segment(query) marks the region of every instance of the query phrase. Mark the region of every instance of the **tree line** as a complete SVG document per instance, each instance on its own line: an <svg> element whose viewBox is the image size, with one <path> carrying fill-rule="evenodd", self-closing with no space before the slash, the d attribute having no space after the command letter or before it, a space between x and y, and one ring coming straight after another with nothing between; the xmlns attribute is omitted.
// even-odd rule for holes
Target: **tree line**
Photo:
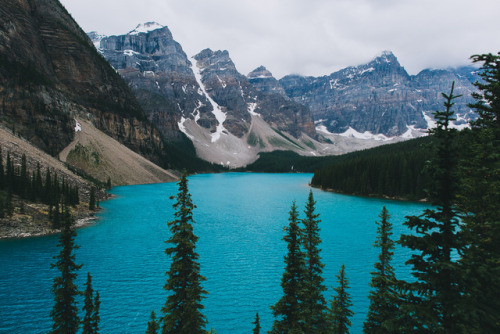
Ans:
<svg viewBox="0 0 500 334"><path fill-rule="evenodd" d="M9 216L13 214L12 196L17 195L22 199L49 205L51 213L53 207L58 207L62 201L65 205L74 206L80 203L78 186L73 186L66 181L64 176L60 182L56 172L52 172L47 168L43 177L39 162L35 171L30 171L27 166L26 155L22 155L20 165L16 165L11 157L11 153L7 151L5 165L0 147L0 217Z"/></svg>
<svg viewBox="0 0 500 334"><path fill-rule="evenodd" d="M457 147L457 131L449 127L454 115L452 108L456 97L453 84L449 94L443 94L445 111L435 111L437 127L431 130L434 137L428 168L430 180L426 195L434 208L424 210L420 216L407 216L405 223L411 233L402 235L397 241L392 240L392 227L389 213L384 206L377 222L377 235L374 245L380 252L372 273L369 310L363 326L363 333L498 333L500 329L500 220L500 92L498 88L500 80L500 53L473 56L473 62L483 62L483 81L476 84L483 93L474 95L477 102L471 106L477 110L479 117L466 134L468 146ZM296 203L292 203L284 237L287 247L281 284L283 294L271 308L274 320L270 333L348 333L352 314L348 280L345 266L341 265L330 306L325 302L320 251L319 216L315 211L315 202L311 191L305 206L305 219L300 219ZM171 233L165 253L172 259L164 288L169 294L158 318L153 310L145 333L216 333L213 329L206 331L207 320L203 313L203 299L207 293L201 285L205 279L200 272L199 256L196 252L197 237L193 232L193 215L194 205L189 194L186 173L178 182L179 190L174 205L174 220L167 223ZM411 251L406 263L410 268L413 278L408 281L397 279L391 264L395 241ZM73 329L53 333L76 333L78 321L75 306L71 317L56 317L60 312L53 308L54 328L69 328L63 323L73 321ZM257 312L252 333L261 333L260 319ZM53 289L57 306L59 286L55 280ZM68 261L73 272L80 268ZM90 309L95 312L97 303ZM67 241L68 249L73 246Z"/></svg>
<svg viewBox="0 0 500 334"><path fill-rule="evenodd" d="M331 161L327 166L315 171L311 182L313 186L349 194L365 196L375 196L380 197L385 196L410 199L423 199L426 195L425 190L429 182L429 176L423 172L427 162L431 157L430 147L432 146L433 136L429 136L394 144L379 147L363 151L345 155Z"/></svg>

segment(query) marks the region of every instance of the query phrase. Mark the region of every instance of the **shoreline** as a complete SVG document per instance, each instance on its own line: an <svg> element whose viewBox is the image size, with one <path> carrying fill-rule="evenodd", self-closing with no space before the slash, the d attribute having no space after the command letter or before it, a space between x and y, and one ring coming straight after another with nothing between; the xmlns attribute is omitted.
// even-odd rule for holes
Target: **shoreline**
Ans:
<svg viewBox="0 0 500 334"><path fill-rule="evenodd" d="M41 237L60 233L62 229L52 229L48 222L36 223L17 219L13 219L10 225L1 229L0 230L0 242L4 240L23 239L28 238ZM80 212L74 215L74 219L73 228L77 229L94 225L99 218L95 216L95 212L90 212Z"/></svg>
<svg viewBox="0 0 500 334"><path fill-rule="evenodd" d="M414 200L401 197L380 196L376 195L366 195L354 194L345 192L337 191L331 188L324 188L320 186L313 185L309 183L309 186L316 189L327 192L329 192L341 195L360 197L365 198L376 199L387 200L403 202L420 203L424 203L429 204L429 200L425 198L421 199L414 199Z"/></svg>

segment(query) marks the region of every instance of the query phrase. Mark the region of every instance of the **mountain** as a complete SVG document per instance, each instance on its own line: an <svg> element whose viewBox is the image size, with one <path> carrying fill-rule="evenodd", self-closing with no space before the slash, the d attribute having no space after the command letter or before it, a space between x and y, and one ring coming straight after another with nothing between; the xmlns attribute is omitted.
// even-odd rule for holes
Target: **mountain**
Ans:
<svg viewBox="0 0 500 334"><path fill-rule="evenodd" d="M475 116L466 105L472 102L471 93L476 90L472 84L477 78L474 73L477 69L472 67L444 70L424 70L415 76L409 75L399 62L392 52L386 51L368 63L355 67L349 67L324 77L306 77L295 75L286 76L279 81L289 98L308 106L313 113L317 127L331 133L350 133L392 136L410 136L418 134L416 130L423 132L432 124L432 112L443 108L441 93L448 93L451 87L451 83L455 80L456 94L463 94L463 98L456 100L455 109L458 120L454 123L458 128Z"/></svg>
<svg viewBox="0 0 500 334"><path fill-rule="evenodd" d="M125 80L136 96L150 121L157 126L164 136L173 141L182 141L188 138L193 142L199 157L221 165L240 166L256 159L259 152L280 149L289 149L311 155L309 147L317 137L311 112L307 107L284 96L283 90L274 92L260 90L251 82L256 78L248 78L238 72L227 51L213 51L207 48L189 60L182 48L173 38L168 28L155 23L147 23L124 35L103 37L95 32L89 33L99 51Z"/></svg>
<svg viewBox="0 0 500 334"><path fill-rule="evenodd" d="M160 132L148 121L140 105L128 86L110 65L96 50L92 42L57 0L32 1L24 0L4 1L0 7L0 126L25 139L31 144L53 156L57 155L77 139L75 131L77 119L87 122L115 145L125 145L130 153L138 153L157 163L163 162L165 145ZM115 166L110 158L107 168L112 172ZM162 180L173 180L170 176Z"/></svg>
<svg viewBox="0 0 500 334"><path fill-rule="evenodd" d="M167 27L151 22L140 26L125 35L105 37L94 32L89 33L98 49L130 86L150 120L167 137L174 141L190 140L194 145L198 156L211 162L234 167L245 165L255 160L260 152L279 150L291 150L303 155L331 155L376 146L389 141L397 141L425 135L427 129L434 125L432 113L443 107L441 93L449 91L452 81L456 82L456 93L464 96L454 104L457 115L456 127L463 127L475 116L466 105L473 101L469 94L476 90L472 83L477 78L473 67L442 70L425 70L416 75L409 75L392 52L386 51L366 64L346 68L323 77L309 77L290 75L278 80L263 65L246 75L240 74L227 51L206 49L191 58L186 55Z"/></svg>

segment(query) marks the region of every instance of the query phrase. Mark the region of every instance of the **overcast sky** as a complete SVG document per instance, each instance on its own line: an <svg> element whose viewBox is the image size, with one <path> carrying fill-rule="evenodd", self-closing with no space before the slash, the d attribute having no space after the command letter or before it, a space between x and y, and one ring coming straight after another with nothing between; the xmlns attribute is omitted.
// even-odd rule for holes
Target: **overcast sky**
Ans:
<svg viewBox="0 0 500 334"><path fill-rule="evenodd" d="M152 21L168 26L175 40L180 43L189 58L207 47L213 50L228 50L238 70L245 75L260 65L265 65L278 79L287 74L326 75L343 68L366 63L385 50L391 50L410 74L416 74L424 68L441 68L470 64L469 56L479 53L497 53L500 49L500 0L133 0L60 0L73 17L86 32L95 31L107 35L124 34L134 29L137 24Z"/></svg>

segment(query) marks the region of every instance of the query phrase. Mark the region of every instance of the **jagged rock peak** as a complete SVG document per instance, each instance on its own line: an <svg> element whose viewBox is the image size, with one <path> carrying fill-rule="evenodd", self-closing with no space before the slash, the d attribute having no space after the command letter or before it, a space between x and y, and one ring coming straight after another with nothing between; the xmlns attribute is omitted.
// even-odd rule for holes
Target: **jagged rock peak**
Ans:
<svg viewBox="0 0 500 334"><path fill-rule="evenodd" d="M136 35L142 33L146 33L150 32L154 30L165 28L166 27L156 22L145 22L147 23L142 23L136 26L136 28L128 33L130 35Z"/></svg>
<svg viewBox="0 0 500 334"><path fill-rule="evenodd" d="M250 79L263 78L271 78L273 77L272 73L263 66L261 66L249 73L247 77Z"/></svg>
<svg viewBox="0 0 500 334"><path fill-rule="evenodd" d="M229 55L229 52L226 50L220 51L222 50L213 51L208 48L203 50L199 53L193 57L197 62L199 67L206 69L210 68L214 70L229 70L237 72L236 68Z"/></svg>
<svg viewBox="0 0 500 334"><path fill-rule="evenodd" d="M372 63L390 63L397 66L400 66L400 64L396 56L391 51L385 50L380 55L375 57L371 62Z"/></svg>

